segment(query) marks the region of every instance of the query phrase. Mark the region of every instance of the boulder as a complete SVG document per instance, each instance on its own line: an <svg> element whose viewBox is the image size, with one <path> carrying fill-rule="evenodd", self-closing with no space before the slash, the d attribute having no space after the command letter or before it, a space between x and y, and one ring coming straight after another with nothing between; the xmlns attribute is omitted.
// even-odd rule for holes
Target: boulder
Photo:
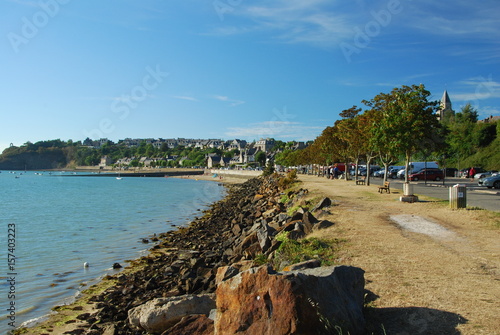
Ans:
<svg viewBox="0 0 500 335"><path fill-rule="evenodd" d="M266 224L263 224L257 231L257 235L258 241L262 251L262 253L265 253L271 246L273 238L276 233L276 230L272 227Z"/></svg>
<svg viewBox="0 0 500 335"><path fill-rule="evenodd" d="M211 309L215 308L215 298L214 294L205 294L203 295L187 295L175 297L154 299L144 304L129 310L128 315L128 320L131 325L139 329L155 334L160 334L177 323L185 316L193 314L201 314L208 315Z"/></svg>
<svg viewBox="0 0 500 335"><path fill-rule="evenodd" d="M276 208L272 208L268 210L263 213L262 216L265 218L273 217L277 213L277 209Z"/></svg>
<svg viewBox="0 0 500 335"><path fill-rule="evenodd" d="M235 276L241 272L247 271L253 267L255 263L253 261L245 260L246 261L242 261L235 263L234 263L228 266L219 267L217 270L216 276L215 281L216 279L216 285L226 280Z"/></svg>
<svg viewBox="0 0 500 335"><path fill-rule="evenodd" d="M303 214L302 220L305 224L309 224L313 225L318 222L318 221L311 212L307 211Z"/></svg>
<svg viewBox="0 0 500 335"><path fill-rule="evenodd" d="M332 202L330 198L326 197L322 199L311 209L311 212L314 212L320 209L322 209L326 207L328 207L332 205Z"/></svg>
<svg viewBox="0 0 500 335"><path fill-rule="evenodd" d="M162 333L162 335L184 335L188 334L205 335L212 335L214 332L214 325L213 320L210 320L206 315L202 314L203 315L192 315L184 317L179 322L169 329Z"/></svg>
<svg viewBox="0 0 500 335"><path fill-rule="evenodd" d="M313 226L313 230L319 230L323 229L328 228L334 225L336 223L326 220L322 220Z"/></svg>
<svg viewBox="0 0 500 335"><path fill-rule="evenodd" d="M290 221L302 220L303 214L304 216L305 210L301 207L299 207L293 214L291 217Z"/></svg>
<svg viewBox="0 0 500 335"><path fill-rule="evenodd" d="M287 266L282 270L285 271L292 271L301 270L309 268L313 268L320 267L321 263L319 260L315 259L311 260L308 260L303 262L297 263Z"/></svg>
<svg viewBox="0 0 500 335"><path fill-rule="evenodd" d="M281 213L277 215L275 219L279 224L280 226L283 225L288 218L288 215L285 213Z"/></svg>
<svg viewBox="0 0 500 335"><path fill-rule="evenodd" d="M346 266L321 267L290 272L274 273L269 267L263 266L245 271L217 285L216 295L217 313L214 321L215 334L230 334L243 333L248 335L277 334L338 334L340 328L343 333L354 335L364 334L365 328L365 321L363 315L364 280L364 271L358 268Z"/></svg>

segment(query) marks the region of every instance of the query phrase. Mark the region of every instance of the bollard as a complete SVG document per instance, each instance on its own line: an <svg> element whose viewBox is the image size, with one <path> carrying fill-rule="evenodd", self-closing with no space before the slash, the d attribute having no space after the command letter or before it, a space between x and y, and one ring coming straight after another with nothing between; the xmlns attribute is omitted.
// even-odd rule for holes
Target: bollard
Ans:
<svg viewBox="0 0 500 335"><path fill-rule="evenodd" d="M449 188L450 207L453 209L466 208L467 204L466 190L466 186L464 185L457 184Z"/></svg>

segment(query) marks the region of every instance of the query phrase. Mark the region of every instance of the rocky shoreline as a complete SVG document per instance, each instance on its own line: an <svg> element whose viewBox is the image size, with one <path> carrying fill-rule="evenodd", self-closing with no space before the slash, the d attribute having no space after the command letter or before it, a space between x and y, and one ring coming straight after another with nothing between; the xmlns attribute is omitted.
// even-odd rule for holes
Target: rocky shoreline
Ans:
<svg viewBox="0 0 500 335"><path fill-rule="evenodd" d="M277 273L269 264L276 263L275 255L282 242L274 238L284 231L288 239L299 240L314 230L330 227L333 222L317 220L330 204L328 199L323 199L310 211L299 209L291 215L287 214L287 205L281 201L282 197L298 199L306 195L308 191L299 189L283 193L286 186L283 176L275 175L250 179L242 184L228 186L228 194L224 199L213 204L201 218L197 218L187 227L163 234L155 238L157 243L148 255L131 263L132 269L104 279L112 284L101 293L91 295L87 302L94 305L91 311L80 306L72 307L77 316L63 323L73 326L63 334L223 334L236 333L259 334L280 310L282 304L272 300L281 299L286 290L282 287L291 287L287 313L292 321L280 316L271 327L276 330L283 328L277 324L282 320L289 325L295 323L295 334L335 333L324 324L325 315L336 322L335 327L340 327L354 335L364 332L364 321L362 313L364 281L363 270L351 267L330 267L315 273L294 273L303 268L316 268L320 266L320 260L313 260L298 266L285 263L278 264L279 269L286 267L287 272ZM216 317L208 317L209 312L189 312L173 317L163 324L151 326L142 322L139 309L148 302L158 305L164 305L178 299L201 299L208 295L213 303L209 309L217 305ZM239 303L235 304L230 298L234 283L224 289L224 283L238 276L237 282L251 281L252 285L278 286L280 293L274 297L269 291L261 309L269 311L260 321L255 309L245 311L244 293L237 293ZM340 285L333 290L342 293L337 299L344 300L345 307L331 307L319 297L323 294L310 289L310 280L323 289L331 290L331 285ZM234 310L251 315L251 321L242 329L242 325L231 324L230 319L241 320L249 316L234 315ZM49 323L42 327L44 334L55 334L53 325ZM258 292L260 288L252 286L245 291ZM325 328L321 331L315 330L322 321ZM289 333L291 329L284 329L281 333ZM325 285L322 278L328 278Z"/></svg>

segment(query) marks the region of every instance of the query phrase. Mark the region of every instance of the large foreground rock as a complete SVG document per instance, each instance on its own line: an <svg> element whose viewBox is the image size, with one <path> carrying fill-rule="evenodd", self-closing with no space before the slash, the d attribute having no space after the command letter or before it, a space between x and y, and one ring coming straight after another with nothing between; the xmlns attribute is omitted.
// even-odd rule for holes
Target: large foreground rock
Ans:
<svg viewBox="0 0 500 335"><path fill-rule="evenodd" d="M274 273L267 266L261 266L241 273L219 284L216 292L217 314L215 320L215 334L277 335L284 334L338 334L336 327L342 328L343 333L353 335L364 334L365 324L363 313L364 281L364 271L358 268L345 266L331 267L322 267L288 272Z"/></svg>
<svg viewBox="0 0 500 335"><path fill-rule="evenodd" d="M128 315L129 323L135 327L154 334L160 334L180 321L183 317L194 314L201 314L208 315L211 309L215 308L215 299L214 294L207 294L203 295L187 295L176 297L154 299L138 307L129 310Z"/></svg>

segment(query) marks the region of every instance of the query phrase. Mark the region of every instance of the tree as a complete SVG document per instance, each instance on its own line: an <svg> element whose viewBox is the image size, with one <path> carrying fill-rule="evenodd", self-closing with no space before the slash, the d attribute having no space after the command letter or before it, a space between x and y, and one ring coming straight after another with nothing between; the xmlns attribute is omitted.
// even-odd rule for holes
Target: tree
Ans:
<svg viewBox="0 0 500 335"><path fill-rule="evenodd" d="M377 123L379 114L371 110L369 110L358 116L358 125L361 138L360 141L361 141L362 149L366 158L367 172L365 184L370 186L371 164L372 160L379 156L379 152L376 147L371 140L370 131L372 128L377 127Z"/></svg>
<svg viewBox="0 0 500 335"><path fill-rule="evenodd" d="M266 152L260 151L255 155L255 159L261 166L265 166L267 157L265 153Z"/></svg>
<svg viewBox="0 0 500 335"><path fill-rule="evenodd" d="M324 129L320 136L316 138L312 145L306 148L306 156L310 158L309 162L324 165L328 165L334 162L337 158L335 150L335 131L334 127L329 126Z"/></svg>
<svg viewBox="0 0 500 335"><path fill-rule="evenodd" d="M339 114L343 119L336 123L337 131L337 137L341 139L341 143L345 143L345 158L352 158L355 164L355 178L358 179L358 170L359 162L363 153L364 145L363 143L364 139L359 123L359 113L362 110L356 106L355 106L343 111ZM348 172L346 169L346 177ZM347 160L345 165L347 167Z"/></svg>
<svg viewBox="0 0 500 335"><path fill-rule="evenodd" d="M469 103L461 108L461 112L456 113L454 120L447 124L448 136L447 134L446 142L449 147L449 156L455 156L455 158L458 163L458 167L460 167L460 162L462 161L467 157L471 156L475 151L475 147L474 130L477 123L478 113Z"/></svg>
<svg viewBox="0 0 500 335"><path fill-rule="evenodd" d="M167 142L163 142L161 146L160 150L162 153L166 153L169 149L168 143Z"/></svg>
<svg viewBox="0 0 500 335"><path fill-rule="evenodd" d="M141 141L138 147L136 148L135 155L140 157L145 156L146 152L146 148L147 144L146 141Z"/></svg>
<svg viewBox="0 0 500 335"><path fill-rule="evenodd" d="M146 145L146 149L145 154L147 157L151 157L155 156L156 152L156 150L154 146L150 143Z"/></svg>
<svg viewBox="0 0 500 335"><path fill-rule="evenodd" d="M280 140L276 140L274 145L273 150L276 151L280 150L285 149L287 143L284 142Z"/></svg>
<svg viewBox="0 0 500 335"><path fill-rule="evenodd" d="M374 123L368 130L369 134L370 147L374 149L377 153L380 161L384 166L385 173L384 174L384 181L387 181L388 173L388 166L397 160L398 151L397 150L391 141L391 134L386 131L386 129L379 127L380 124L392 99L390 94L380 93L371 100L369 101L363 100L364 104L371 108L369 111Z"/></svg>
<svg viewBox="0 0 500 335"><path fill-rule="evenodd" d="M473 133L473 141L476 146L480 148L485 147L491 144L495 139L497 135L496 133L497 131L495 123L476 123Z"/></svg>
<svg viewBox="0 0 500 335"><path fill-rule="evenodd" d="M405 160L406 171L409 172L409 164L413 155L427 147L438 148L440 142L442 142L442 136L441 125L438 120L436 114L438 102L434 101L431 102L427 100L431 93L422 85L403 86L400 88L395 88L388 94L382 93L374 98L373 103L374 106L380 106L382 114L380 119L377 124L378 139L383 141L393 155L398 156L399 154L404 156ZM408 183L408 172L405 175L405 182Z"/></svg>
<svg viewBox="0 0 500 335"><path fill-rule="evenodd" d="M267 176L271 175L275 172L274 163L270 160L267 164L263 172L263 176Z"/></svg>
<svg viewBox="0 0 500 335"><path fill-rule="evenodd" d="M347 169L350 159L352 158L352 154L353 150L349 145L349 143L346 139L342 137L342 128L338 126L341 121L337 121L334 126L332 136L333 152L335 155L335 161L342 161L345 165L345 180L348 181L350 177L349 178L348 167Z"/></svg>

